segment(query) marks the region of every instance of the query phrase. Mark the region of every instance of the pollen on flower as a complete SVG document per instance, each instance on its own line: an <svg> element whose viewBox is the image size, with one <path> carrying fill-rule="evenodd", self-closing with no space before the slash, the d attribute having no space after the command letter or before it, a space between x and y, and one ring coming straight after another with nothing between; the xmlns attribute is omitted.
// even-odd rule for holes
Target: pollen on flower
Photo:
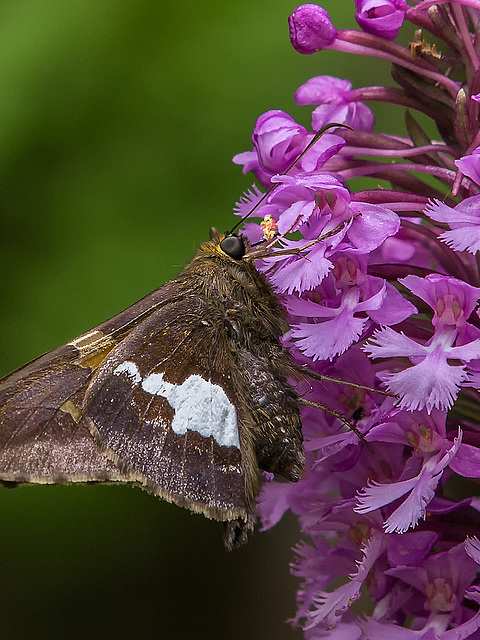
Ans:
<svg viewBox="0 0 480 640"><path fill-rule="evenodd" d="M274 239L278 234L278 226L276 222L273 217L269 214L264 216L262 223L261 221L261 226L263 230L263 236L265 240L270 241Z"/></svg>

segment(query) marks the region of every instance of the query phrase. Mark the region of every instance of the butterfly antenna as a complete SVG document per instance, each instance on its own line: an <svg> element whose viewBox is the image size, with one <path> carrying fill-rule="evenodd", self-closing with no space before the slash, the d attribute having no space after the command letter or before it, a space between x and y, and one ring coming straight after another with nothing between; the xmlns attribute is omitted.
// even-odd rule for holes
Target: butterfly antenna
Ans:
<svg viewBox="0 0 480 640"><path fill-rule="evenodd" d="M316 133L312 139L306 147L298 156L282 175L287 175L291 170L301 159L317 142L327 130L337 127L343 127L352 130L354 129L348 125L336 123L330 123L325 125L318 131ZM248 218L252 215L255 211L276 188L280 183L277 182L268 190L246 215L241 218L230 231L228 235L233 234L236 229Z"/></svg>

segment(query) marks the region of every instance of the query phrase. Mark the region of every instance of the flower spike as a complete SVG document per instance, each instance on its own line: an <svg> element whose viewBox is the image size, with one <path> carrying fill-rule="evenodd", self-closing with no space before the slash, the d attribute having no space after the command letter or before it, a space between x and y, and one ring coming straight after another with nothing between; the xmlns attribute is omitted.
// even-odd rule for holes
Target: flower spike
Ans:
<svg viewBox="0 0 480 640"><path fill-rule="evenodd" d="M295 360L291 373L301 404L307 466L297 485L266 482L258 505L265 529L274 525L288 508L297 516L305 540L296 546L292 573L301 579L295 624L302 624L308 638L421 638L437 640L476 638L480 633L480 566L478 481L480 472L480 194L480 0L359 0L355 0L356 19L362 31L336 29L324 8L311 3L296 7L289 19L291 45L301 54L320 55L323 49L376 58L388 64L397 87L352 87L350 80L321 74L303 83L294 94L297 104L312 106L310 131L281 110L269 111L258 118L253 134L253 149L237 155L234 161L255 174L266 193L254 187L238 203L239 227L254 215L263 219L263 227L250 220L244 228L254 247L248 255L285 303L290 329L282 340ZM383 102L401 108L407 132L402 136L375 130L374 107ZM415 112L428 117L439 132L430 138ZM409 48L395 41L400 26L411 42ZM340 135L327 131L332 120L347 127ZM355 191L354 177L370 183Z"/></svg>

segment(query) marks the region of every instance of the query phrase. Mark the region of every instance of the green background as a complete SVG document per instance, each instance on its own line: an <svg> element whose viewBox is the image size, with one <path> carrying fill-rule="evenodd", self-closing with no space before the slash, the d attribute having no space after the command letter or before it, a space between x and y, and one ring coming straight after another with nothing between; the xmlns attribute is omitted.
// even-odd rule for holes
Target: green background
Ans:
<svg viewBox="0 0 480 640"><path fill-rule="evenodd" d="M112 316L178 273L213 224L223 230L232 226L232 205L254 180L230 162L234 154L251 148L250 134L257 116L268 109L281 108L309 127L310 109L293 105L293 91L312 75L328 74L351 78L355 86L390 83L387 63L328 52L304 57L294 51L288 40L287 17L296 4L285 0L205 0L201 2L162 0L11 0L0 4L0 230L2 276L0 295L0 373L5 373ZM268 533L257 533L245 549L229 554L223 551L220 525L126 487L77 487L0 489L0 570L3 586L0 602L0 636L20 640L34 638L210 638L278 640L300 638L284 621L295 613L295 581L289 574L290 549L299 537L292 517ZM354 28L354 2L324 1L337 28ZM390 130L389 110L378 116L378 131Z"/></svg>

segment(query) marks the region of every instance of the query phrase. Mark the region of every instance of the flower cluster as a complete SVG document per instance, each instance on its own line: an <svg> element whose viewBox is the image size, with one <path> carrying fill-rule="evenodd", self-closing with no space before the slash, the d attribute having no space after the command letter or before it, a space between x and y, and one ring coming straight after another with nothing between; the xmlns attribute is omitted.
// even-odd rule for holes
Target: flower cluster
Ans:
<svg viewBox="0 0 480 640"><path fill-rule="evenodd" d="M311 54L327 49L384 59L391 67L396 86L353 87L348 80L324 75L312 78L295 91L296 103L313 106L310 129L280 110L269 111L258 118L253 133L253 149L233 158L246 172L253 171L264 190L276 185L260 203L263 193L255 185L236 206L240 216L259 203L255 215L266 217L278 229L277 252L257 263L285 304L292 328L284 339L297 361L322 374L351 382L352 387L306 379L296 386L300 397L346 416L362 437L348 429L333 415L311 406L302 407L307 468L298 484L267 482L259 502L264 529L274 525L288 508L297 515L306 540L296 546L292 572L302 580L295 623L303 625L307 639L443 639L480 638L480 587L475 586L480 574L480 542L474 537L480 526L480 500L475 496L480 470L480 278L478 254L480 244L480 0L355 0L356 18L361 30L336 30L324 8L314 4L300 5L290 17L290 39L297 52ZM376 132L373 113L365 103L394 103L405 113L406 137ZM287 171L320 129L331 122L346 126L329 130ZM433 141L415 117L416 111L428 116L439 133ZM262 226L249 221L244 232L254 243L263 237ZM403 23L411 32L410 47L394 42ZM353 178L362 178L363 191L351 188ZM363 389L367 386L388 391L391 396Z"/></svg>

